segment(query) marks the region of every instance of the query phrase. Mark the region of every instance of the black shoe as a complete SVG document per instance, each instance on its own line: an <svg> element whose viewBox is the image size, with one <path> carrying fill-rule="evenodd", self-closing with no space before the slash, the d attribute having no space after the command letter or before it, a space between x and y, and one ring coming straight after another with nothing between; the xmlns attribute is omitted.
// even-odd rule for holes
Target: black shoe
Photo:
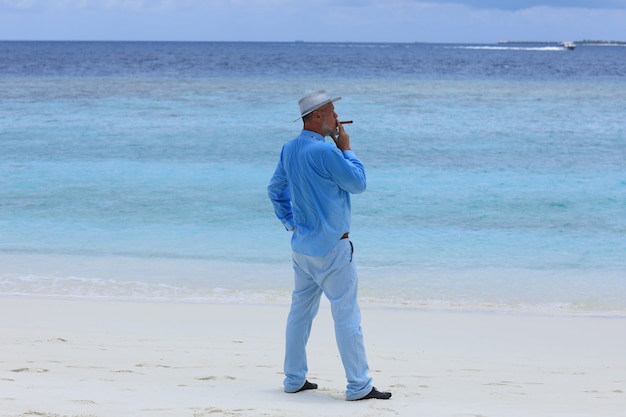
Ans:
<svg viewBox="0 0 626 417"><path fill-rule="evenodd" d="M368 394L361 398L357 399L358 400L373 399L377 399L386 400L390 398L391 398L392 394L389 392L382 392L378 391L374 386L371 391Z"/></svg>
<svg viewBox="0 0 626 417"><path fill-rule="evenodd" d="M307 380L306 380L304 384L301 388L294 392L295 393L307 390L311 390L319 388L317 387L319 386L315 383L312 383Z"/></svg>

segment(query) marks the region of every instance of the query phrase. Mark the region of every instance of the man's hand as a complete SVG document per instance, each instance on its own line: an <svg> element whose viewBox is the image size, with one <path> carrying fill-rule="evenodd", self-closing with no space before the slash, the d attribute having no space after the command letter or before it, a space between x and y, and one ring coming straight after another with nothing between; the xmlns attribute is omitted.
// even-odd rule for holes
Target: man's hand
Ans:
<svg viewBox="0 0 626 417"><path fill-rule="evenodd" d="M349 135L345 131L343 125L337 121L336 133L332 137L336 145L342 152L351 149L350 143L350 139Z"/></svg>

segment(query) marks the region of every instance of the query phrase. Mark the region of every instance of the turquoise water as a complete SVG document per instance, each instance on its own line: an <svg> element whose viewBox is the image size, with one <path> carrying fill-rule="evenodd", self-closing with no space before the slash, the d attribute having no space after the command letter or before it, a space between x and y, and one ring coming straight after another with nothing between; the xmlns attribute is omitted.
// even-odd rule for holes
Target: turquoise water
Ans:
<svg viewBox="0 0 626 417"><path fill-rule="evenodd" d="M626 314L626 86L626 48L579 47L576 51L473 48L460 45L128 43L0 43L0 257L0 293L195 301L286 301L291 285L289 236L276 219L264 191L283 143L298 134L297 99L309 90L321 88L344 98L335 105L339 116L356 121L348 127L354 149L367 168L368 191L353 198L353 240L361 273L361 293L365 303L416 307Z"/></svg>

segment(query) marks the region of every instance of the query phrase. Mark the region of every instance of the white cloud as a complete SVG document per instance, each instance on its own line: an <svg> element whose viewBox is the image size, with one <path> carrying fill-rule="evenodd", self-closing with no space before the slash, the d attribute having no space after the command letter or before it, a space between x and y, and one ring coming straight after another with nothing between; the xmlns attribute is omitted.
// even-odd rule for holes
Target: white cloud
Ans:
<svg viewBox="0 0 626 417"><path fill-rule="evenodd" d="M600 9L619 9L626 8L626 0L503 0L432 0L430 1L437 4L452 3L461 4L475 8L483 8L515 11L539 7L560 8L577 8ZM414 0L419 2L421 0Z"/></svg>
<svg viewBox="0 0 626 417"><path fill-rule="evenodd" d="M28 10L33 9L36 3L36 0L0 0L0 10L11 11L24 11Z"/></svg>

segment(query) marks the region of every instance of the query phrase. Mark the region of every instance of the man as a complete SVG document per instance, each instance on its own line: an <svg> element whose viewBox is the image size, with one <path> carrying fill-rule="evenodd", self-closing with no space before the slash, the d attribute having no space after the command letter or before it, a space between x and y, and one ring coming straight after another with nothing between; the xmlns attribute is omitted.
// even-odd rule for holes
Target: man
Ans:
<svg viewBox="0 0 626 417"><path fill-rule="evenodd" d="M306 347L313 320L318 311L322 293L327 297L331 305L337 343L348 382L346 400L379 399L390 399L391 393L379 391L372 386L360 324L361 316L357 300L358 281L353 256L353 248L348 236L351 216L350 193L362 193L367 186L363 164L351 149L350 138L337 118L333 103L341 97L331 99L325 91L321 90L303 97L299 102L300 113L304 126L300 135L283 146L278 164L268 187L268 193L278 218L293 235L291 241L295 284L290 312L287 320L284 389L289 394L317 388L317 384L306 380L307 368ZM331 136L337 147L324 141L325 136Z"/></svg>

